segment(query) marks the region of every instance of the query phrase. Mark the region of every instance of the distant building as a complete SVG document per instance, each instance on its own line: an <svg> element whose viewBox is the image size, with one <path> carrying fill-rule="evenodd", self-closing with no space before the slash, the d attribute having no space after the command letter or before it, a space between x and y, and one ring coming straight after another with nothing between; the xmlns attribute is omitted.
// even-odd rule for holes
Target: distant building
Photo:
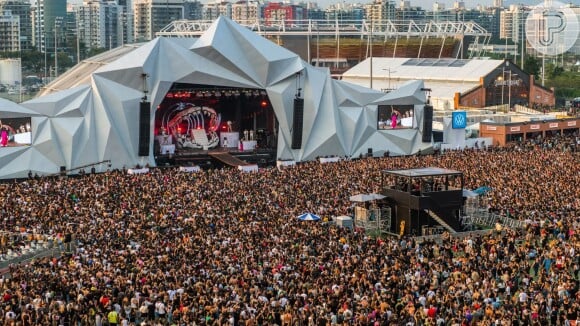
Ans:
<svg viewBox="0 0 580 326"><path fill-rule="evenodd" d="M365 8L359 5L355 4L339 4L330 6L326 10L325 15L325 19L332 21L360 21L365 19Z"/></svg>
<svg viewBox="0 0 580 326"><path fill-rule="evenodd" d="M255 1L245 1L241 0L231 5L231 19L241 24L251 24L256 22L261 19L262 11L262 6L259 2Z"/></svg>
<svg viewBox="0 0 580 326"><path fill-rule="evenodd" d="M199 9L198 2L189 2L182 0L136 0L133 4L133 18L134 42L142 42L155 38L155 34L174 20L191 19Z"/></svg>
<svg viewBox="0 0 580 326"><path fill-rule="evenodd" d="M500 29L499 33L500 39L505 39L518 43L525 39L525 22L529 9L521 5L512 5L506 10L502 10L500 13Z"/></svg>
<svg viewBox="0 0 580 326"><path fill-rule="evenodd" d="M13 16L19 16L20 34L20 49L24 51L31 49L32 45L32 36L31 7L30 2L23 0L0 0L0 14L6 11L10 11Z"/></svg>
<svg viewBox="0 0 580 326"><path fill-rule="evenodd" d="M8 10L0 12L0 52L16 52L20 51L20 22L19 17L14 15Z"/></svg>
<svg viewBox="0 0 580 326"><path fill-rule="evenodd" d="M48 51L50 52L54 47L55 34L58 34L63 27L63 22L67 14L67 0L36 0L35 5L31 8L32 26L32 34L33 46L38 50L42 52Z"/></svg>
<svg viewBox="0 0 580 326"><path fill-rule="evenodd" d="M269 2L264 7L264 20L267 25L277 23L284 21L288 24L292 21L299 20L307 20L307 9L301 5L297 5L285 3L277 2Z"/></svg>
<svg viewBox="0 0 580 326"><path fill-rule="evenodd" d="M412 20L418 22L416 21L421 21L425 20L425 16L426 12L423 8L419 7L411 7L409 1L402 1L401 7L395 9L395 21L400 22L407 22Z"/></svg>
<svg viewBox="0 0 580 326"><path fill-rule="evenodd" d="M556 104L554 90L543 87L535 83L534 77L521 70L518 66L508 60L456 59L447 58L439 59L397 58L375 57L373 61L373 86L377 89L389 89L396 88L411 80L423 80L426 88L431 89L431 101L436 110L450 110L464 107L475 108L481 108L499 105L513 106L517 104L534 108L541 107L552 107ZM370 59L366 59L343 74L342 80L363 86L370 85Z"/></svg>
<svg viewBox="0 0 580 326"><path fill-rule="evenodd" d="M232 3L225 1L217 1L213 3L208 3L203 6L203 13L202 11L203 20L210 20L212 21L216 19L221 16L224 16L228 18L232 19Z"/></svg>
<svg viewBox="0 0 580 326"><path fill-rule="evenodd" d="M122 28L121 28L123 13L123 8L113 1L106 2L102 1L92 1L88 0L76 8L76 17L78 36L80 40L89 48L114 48L120 46L123 42Z"/></svg>
<svg viewBox="0 0 580 326"><path fill-rule="evenodd" d="M387 20L393 20L395 17L395 4L393 1L385 0L375 0L372 3L365 5L365 19L371 21L380 22L382 23Z"/></svg>

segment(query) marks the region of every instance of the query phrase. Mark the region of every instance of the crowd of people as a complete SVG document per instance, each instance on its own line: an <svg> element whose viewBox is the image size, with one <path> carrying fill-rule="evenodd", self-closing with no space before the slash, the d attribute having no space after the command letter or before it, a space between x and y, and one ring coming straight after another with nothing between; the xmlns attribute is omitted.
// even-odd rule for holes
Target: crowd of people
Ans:
<svg viewBox="0 0 580 326"><path fill-rule="evenodd" d="M282 325L575 325L579 317L580 240L577 233L580 220L580 155L566 149L567 139L525 143L501 149L451 151L445 154L364 159L326 164L311 162L280 170L273 168L247 174L234 169L219 169L183 174L173 169L154 169L147 175L127 175L118 170L74 178L37 178L0 185L1 193L0 230L20 230L27 233L56 235L61 242L73 241L74 247L58 256L38 258L26 264L12 265L0 284L3 325ZM350 195L381 192L381 170L434 166L464 171L466 188L489 186L489 209L528 221L527 228L420 243L413 238L378 238L327 223L298 221L295 217L304 212L316 213L326 219L351 212Z"/></svg>

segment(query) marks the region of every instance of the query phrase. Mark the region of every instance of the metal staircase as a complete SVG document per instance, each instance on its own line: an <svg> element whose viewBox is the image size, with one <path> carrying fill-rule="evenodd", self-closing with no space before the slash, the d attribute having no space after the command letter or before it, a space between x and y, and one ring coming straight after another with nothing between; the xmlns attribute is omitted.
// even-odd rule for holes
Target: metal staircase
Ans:
<svg viewBox="0 0 580 326"><path fill-rule="evenodd" d="M448 231L451 233L456 233L456 230L448 224L440 217L434 212L431 210L425 209L425 212L430 216L438 223Z"/></svg>

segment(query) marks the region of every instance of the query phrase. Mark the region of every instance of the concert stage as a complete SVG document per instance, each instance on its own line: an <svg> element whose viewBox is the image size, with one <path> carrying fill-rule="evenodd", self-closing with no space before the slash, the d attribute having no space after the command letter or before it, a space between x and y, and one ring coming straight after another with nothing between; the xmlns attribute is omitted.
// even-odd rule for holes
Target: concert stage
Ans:
<svg viewBox="0 0 580 326"><path fill-rule="evenodd" d="M275 147L277 122L268 97L264 90L227 87L217 87L209 85L174 83L156 110L154 130L154 155L158 166L175 165L197 165L204 167L241 166L245 160L249 164L258 164L263 165L274 164L276 155ZM241 160L234 164L237 159Z"/></svg>
<svg viewBox="0 0 580 326"><path fill-rule="evenodd" d="M225 163L215 156L218 154L227 153L235 158L250 164L256 164L260 167L276 166L276 149L266 149L262 148L249 151L244 151L234 148L224 148L218 147L218 148L207 150L193 150L195 149L177 151L175 154L161 154L154 156L159 167L170 166L199 166L203 169L228 167L226 166L233 166Z"/></svg>

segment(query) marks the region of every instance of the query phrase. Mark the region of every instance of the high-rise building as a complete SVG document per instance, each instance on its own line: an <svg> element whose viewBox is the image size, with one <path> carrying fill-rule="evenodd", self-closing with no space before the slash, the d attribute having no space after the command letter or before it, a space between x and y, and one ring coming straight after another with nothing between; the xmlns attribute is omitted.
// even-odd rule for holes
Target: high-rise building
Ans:
<svg viewBox="0 0 580 326"><path fill-rule="evenodd" d="M30 2L23 0L0 0L0 13L7 11L10 11L13 16L18 16L20 24L20 49L24 51L31 49L32 43L32 27L30 11L31 9Z"/></svg>
<svg viewBox="0 0 580 326"><path fill-rule="evenodd" d="M187 18L191 20L192 12L197 6L192 6L192 2L187 2L183 0L135 0L133 7L133 11L134 41L141 42L155 38L155 33L159 31L173 21Z"/></svg>
<svg viewBox="0 0 580 326"><path fill-rule="evenodd" d="M117 0L117 4L121 7L122 11L119 18L120 20L119 27L120 29L119 34L120 44L129 44L134 42L134 23L133 16L133 0Z"/></svg>
<svg viewBox="0 0 580 326"><path fill-rule="evenodd" d="M514 43L518 43L525 38L525 22L529 9L521 5L512 5L506 10L502 10L500 13L500 39L505 39L513 41Z"/></svg>
<svg viewBox="0 0 580 326"><path fill-rule="evenodd" d="M7 10L0 13L0 52L16 52L20 51L20 21L18 16L12 15L11 11Z"/></svg>
<svg viewBox="0 0 580 326"><path fill-rule="evenodd" d="M398 22L407 22L411 20L418 22L425 20L425 15L426 11L420 7L410 7L410 1L401 1L400 7L395 9L395 16L394 20Z"/></svg>
<svg viewBox="0 0 580 326"><path fill-rule="evenodd" d="M394 20L395 16L395 2L388 0L374 0L374 2L369 4L365 5L365 19L375 22L382 23L387 20Z"/></svg>
<svg viewBox="0 0 580 326"><path fill-rule="evenodd" d="M39 51L44 52L49 49L53 49L55 45L55 36L60 33L67 13L67 0L36 0L31 9L32 25L32 34L33 46L37 48Z"/></svg>
<svg viewBox="0 0 580 326"><path fill-rule="evenodd" d="M304 6L286 3L276 2L269 2L264 7L264 20L266 24L275 24L284 21L285 24L290 24L291 21L304 20L308 18L307 10Z"/></svg>
<svg viewBox="0 0 580 326"><path fill-rule="evenodd" d="M216 19L220 16L224 16L232 19L232 3L225 1L215 1L217 2L205 4L203 7L203 11L202 15L204 20L210 20L212 21Z"/></svg>
<svg viewBox="0 0 580 326"><path fill-rule="evenodd" d="M365 8L358 4L347 4L343 3L329 6L326 10L326 19L332 21L359 21L365 19Z"/></svg>
<svg viewBox="0 0 580 326"><path fill-rule="evenodd" d="M242 24L249 24L257 22L261 17L262 11L262 7L260 3L256 1L246 1L242 0L232 4L231 8L232 16L232 20Z"/></svg>
<svg viewBox="0 0 580 326"><path fill-rule="evenodd" d="M85 44L87 48L112 48L120 46L123 42L122 28L120 26L122 22L123 12L123 8L113 1L106 2L102 1L94 1L88 0L76 8L76 17L78 36L81 42Z"/></svg>
<svg viewBox="0 0 580 326"><path fill-rule="evenodd" d="M493 0L492 7L497 8L503 8L503 0Z"/></svg>

